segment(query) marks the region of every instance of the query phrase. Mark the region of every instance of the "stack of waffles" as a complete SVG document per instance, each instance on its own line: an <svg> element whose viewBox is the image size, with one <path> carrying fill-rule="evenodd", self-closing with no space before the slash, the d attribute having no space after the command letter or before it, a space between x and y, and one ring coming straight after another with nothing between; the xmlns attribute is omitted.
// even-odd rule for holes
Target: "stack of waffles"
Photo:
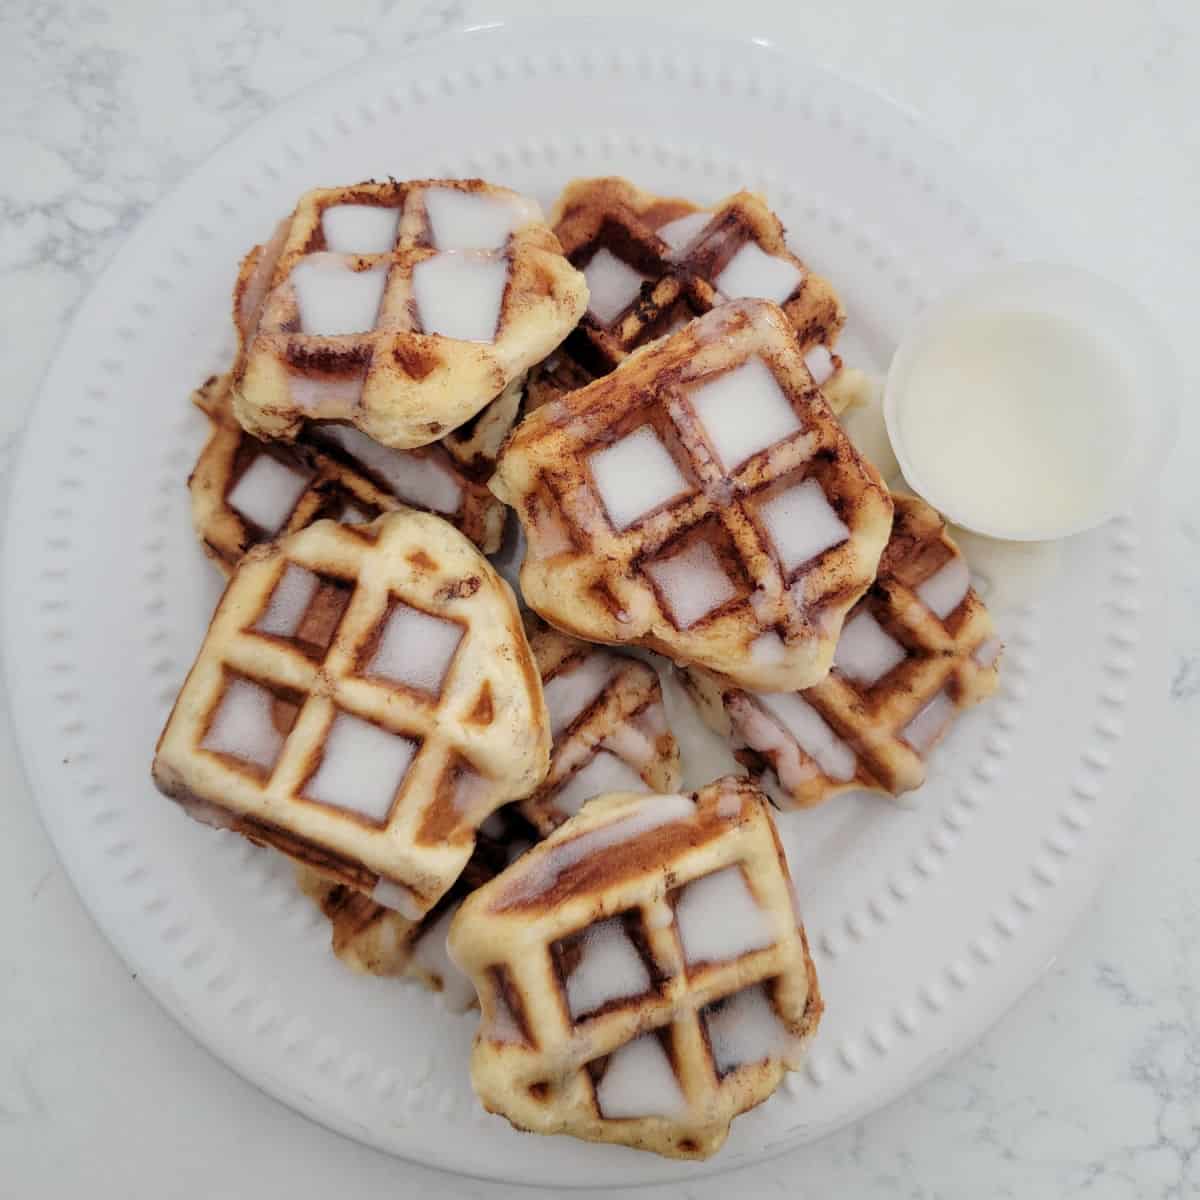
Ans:
<svg viewBox="0 0 1200 1200"><path fill-rule="evenodd" d="M620 178L571 182L545 222L533 200L479 180L388 181L312 192L242 264L233 294L238 357L193 396L212 428L189 481L196 534L229 583L160 739L152 771L159 789L199 820L236 831L295 860L299 885L329 919L333 952L353 971L417 981L460 1012L479 1006L471 1079L483 1105L521 1128L695 1158L717 1152L737 1115L769 1098L816 1030L823 1005L772 808L801 809L854 789L897 795L923 783L931 750L960 713L995 690L1001 645L941 517L916 497L892 493L838 421L863 386L835 349L846 315L830 283L809 269L762 198L741 192L709 207L648 194ZM686 769L664 705L661 672L677 675L706 723L729 743L745 772L680 792ZM518 598L493 566L512 509L525 537Z"/></svg>

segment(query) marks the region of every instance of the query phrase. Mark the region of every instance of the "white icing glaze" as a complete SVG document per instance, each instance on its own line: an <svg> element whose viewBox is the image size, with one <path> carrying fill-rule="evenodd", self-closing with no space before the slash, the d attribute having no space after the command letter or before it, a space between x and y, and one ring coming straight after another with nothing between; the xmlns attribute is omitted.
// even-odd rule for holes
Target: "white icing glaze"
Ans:
<svg viewBox="0 0 1200 1200"><path fill-rule="evenodd" d="M242 678L231 678L226 688L210 726L201 744L202 748L248 761L268 770L272 769L285 740L272 721L273 695L265 688Z"/></svg>
<svg viewBox="0 0 1200 1200"><path fill-rule="evenodd" d="M573 1020L578 1020L612 1000L643 995L652 987L650 977L645 965L619 919L613 918L593 925L585 931L580 948L581 956L578 964L566 980L568 1009Z"/></svg>
<svg viewBox="0 0 1200 1200"><path fill-rule="evenodd" d="M513 230L540 218L540 212L533 201L468 192L453 188L436 187L426 189L422 195L430 225L433 245L442 250L495 250L502 247Z"/></svg>
<svg viewBox="0 0 1200 1200"><path fill-rule="evenodd" d="M670 731L665 708L660 699L656 699L642 709L633 722L635 726L653 740Z"/></svg>
<svg viewBox="0 0 1200 1200"><path fill-rule="evenodd" d="M835 649L833 665L840 674L854 681L871 686L902 662L907 655L903 645L886 632L871 612L862 610L846 623Z"/></svg>
<svg viewBox="0 0 1200 1200"><path fill-rule="evenodd" d="M750 748L769 757L773 768L783 788L794 795L816 776L816 768L801 757L800 749L794 740L746 695L731 700L728 710L734 727Z"/></svg>
<svg viewBox="0 0 1200 1200"><path fill-rule="evenodd" d="M463 768L457 775L451 802L456 810L471 824L475 824L482 808L490 807L492 800L492 789L487 780L474 770Z"/></svg>
<svg viewBox="0 0 1200 1200"><path fill-rule="evenodd" d="M254 626L256 632L287 638L294 636L319 586L319 578L313 573L289 561L269 598L267 607Z"/></svg>
<svg viewBox="0 0 1200 1200"><path fill-rule="evenodd" d="M335 336L369 332L374 329L388 276L388 266L383 264L360 271L352 270L345 260L334 254L317 253L302 258L291 271L290 280L298 307L301 332L308 335Z"/></svg>
<svg viewBox="0 0 1200 1200"><path fill-rule="evenodd" d="M970 524L1019 538L1035 531L1092 525L1124 490L1131 500L1127 456L1146 433L1135 407L1140 398L1130 373L1129 349L1094 319L1068 314L1030 294L1027 299L981 306L969 300L958 313L947 311L914 345L904 364L903 400L897 395L895 428L914 478Z"/></svg>
<svg viewBox="0 0 1200 1200"><path fill-rule="evenodd" d="M970 586L969 571L966 561L960 557L953 557L916 589L917 597L940 618L944 619L954 611L965 597Z"/></svg>
<svg viewBox="0 0 1200 1200"><path fill-rule="evenodd" d="M809 479L777 495L760 506L758 511L785 571L790 572L801 564L849 538L849 530L834 511L819 483L813 479Z"/></svg>
<svg viewBox="0 0 1200 1200"><path fill-rule="evenodd" d="M522 1043L524 1039L514 1014L501 993L497 991L494 996L494 1009L492 1018L488 1024L485 1036L496 1042L514 1044Z"/></svg>
<svg viewBox="0 0 1200 1200"><path fill-rule="evenodd" d="M726 471L733 471L750 457L800 430L802 426L773 372L757 355L732 370L703 383L689 392L689 399L700 423Z"/></svg>
<svg viewBox="0 0 1200 1200"><path fill-rule="evenodd" d="M469 979L455 964L448 953L446 939L450 924L457 910L457 904L448 907L428 929L423 931L413 948L412 962L441 982L441 997L444 1004L453 1012L465 1012L472 1006L476 997L475 989Z"/></svg>
<svg viewBox="0 0 1200 1200"><path fill-rule="evenodd" d="M617 1119L653 1116L668 1118L679 1117L686 1111L686 1101L665 1051L656 1035L649 1032L621 1046L609 1057L605 1073L596 1087L596 1100L601 1116L607 1119Z"/></svg>
<svg viewBox="0 0 1200 1200"><path fill-rule="evenodd" d="M664 825L691 817L696 810L689 796L677 794L656 794L645 797L627 814L600 826L551 846L543 846L541 854L524 860L524 869L505 892L505 899L515 901L540 895L551 887L562 873L578 862L610 847L631 841Z"/></svg>
<svg viewBox="0 0 1200 1200"><path fill-rule="evenodd" d="M645 768L658 756L655 741L657 734L653 732L654 721L651 714L656 710L652 708L641 715L638 722L627 722L617 726L605 740L604 745L626 762L639 768Z"/></svg>
<svg viewBox="0 0 1200 1200"><path fill-rule="evenodd" d="M721 790L718 797L717 808L718 815L721 819L729 821L734 820L740 815L742 807L742 796L740 792L732 789Z"/></svg>
<svg viewBox="0 0 1200 1200"><path fill-rule="evenodd" d="M750 241L737 251L723 270L714 281L719 291L730 300L754 297L781 304L798 288L804 277L803 272L791 261L767 254L756 242Z"/></svg>
<svg viewBox="0 0 1200 1200"><path fill-rule="evenodd" d="M711 220L711 213L700 211L676 219L658 228L655 232L669 247L672 257L676 257L693 242Z"/></svg>
<svg viewBox="0 0 1200 1200"><path fill-rule="evenodd" d="M286 376L290 401L302 410L310 412L353 409L360 401L365 379L365 370L349 377L307 376L303 374L290 373Z"/></svg>
<svg viewBox="0 0 1200 1200"><path fill-rule="evenodd" d="M973 656L976 662L983 667L991 667L999 657L1002 647L1002 640L997 636L993 636L979 645Z"/></svg>
<svg viewBox="0 0 1200 1200"><path fill-rule="evenodd" d="M942 736L955 716L956 706L944 690L939 692L919 710L903 729L902 738L920 754L926 754Z"/></svg>
<svg viewBox="0 0 1200 1200"><path fill-rule="evenodd" d="M778 720L795 739L800 748L817 763L823 773L835 780L846 781L854 776L856 769L856 759L850 748L840 740L816 710L797 693L763 693L756 697L757 701Z"/></svg>
<svg viewBox="0 0 1200 1200"><path fill-rule="evenodd" d="M671 618L680 629L688 629L707 614L736 597L737 589L724 570L715 552L706 541L695 540L674 555L649 562L643 567L661 593Z"/></svg>
<svg viewBox="0 0 1200 1200"><path fill-rule="evenodd" d="M830 379L834 371L834 365L832 355L828 347L823 344L818 344L813 346L804 354L803 361L818 388Z"/></svg>
<svg viewBox="0 0 1200 1200"><path fill-rule="evenodd" d="M731 996L718 1010L706 1013L706 1021L715 1064L722 1075L741 1066L772 1058L785 1057L795 1040L778 1018L763 987L759 985L745 988Z"/></svg>
<svg viewBox="0 0 1200 1200"><path fill-rule="evenodd" d="M414 742L347 713L339 712L332 723L324 745L324 751L320 766L304 787L305 795L322 803L358 813L378 822L385 821L416 750Z"/></svg>
<svg viewBox="0 0 1200 1200"><path fill-rule="evenodd" d="M570 663L567 669L560 671L544 684L544 695L551 722L551 736L556 738L576 720L599 696L620 665L615 657L602 651L596 651L575 662Z"/></svg>
<svg viewBox="0 0 1200 1200"><path fill-rule="evenodd" d="M421 690L435 696L440 693L444 678L463 635L463 627L456 622L435 617L399 602L392 610L375 651L366 667L365 674L387 678Z"/></svg>
<svg viewBox="0 0 1200 1200"><path fill-rule="evenodd" d="M560 812L573 817L587 800L599 795L618 792L646 792L650 790L642 778L624 762L612 754L600 749L587 764L568 779L551 797L552 804Z"/></svg>
<svg viewBox="0 0 1200 1200"><path fill-rule="evenodd" d="M434 455L419 455L382 446L359 430L346 425L328 425L321 428L321 436L335 443L369 472L379 478L400 499L435 512L452 515L458 512L462 498L462 486L452 472Z"/></svg>
<svg viewBox="0 0 1200 1200"><path fill-rule="evenodd" d="M308 484L310 477L284 465L269 454L259 454L251 462L226 497L229 505L252 523L268 532L276 532L286 521Z"/></svg>
<svg viewBox="0 0 1200 1200"><path fill-rule="evenodd" d="M588 460L594 482L609 518L616 530L624 530L649 511L690 490L689 483L652 427L644 425L614 443L592 454Z"/></svg>
<svg viewBox="0 0 1200 1200"><path fill-rule="evenodd" d="M611 324L635 299L645 278L638 270L614 255L606 248L600 248L583 269L589 292L588 312L605 325Z"/></svg>
<svg viewBox="0 0 1200 1200"><path fill-rule="evenodd" d="M690 965L706 962L723 962L772 945L775 939L771 923L752 895L740 868L734 866L721 869L691 881L682 888L676 906L676 921L685 958Z"/></svg>
<svg viewBox="0 0 1200 1200"><path fill-rule="evenodd" d="M341 204L326 208L322 213L321 224L327 250L335 254L356 255L385 254L392 250L395 244L400 214L400 209L360 204Z"/></svg>
<svg viewBox="0 0 1200 1200"><path fill-rule="evenodd" d="M392 880L381 877L377 880L370 897L377 903L398 913L408 921L418 921L424 913L422 907L411 889Z"/></svg>
<svg viewBox="0 0 1200 1200"><path fill-rule="evenodd" d="M754 639L749 648L750 659L753 663L763 665L774 665L783 661L787 652L786 645L776 631L770 630Z"/></svg>
<svg viewBox="0 0 1200 1200"><path fill-rule="evenodd" d="M494 341L498 329L509 269L508 260L500 255L468 251L448 251L420 261L412 269L412 292L424 333L466 341L489 343Z"/></svg>

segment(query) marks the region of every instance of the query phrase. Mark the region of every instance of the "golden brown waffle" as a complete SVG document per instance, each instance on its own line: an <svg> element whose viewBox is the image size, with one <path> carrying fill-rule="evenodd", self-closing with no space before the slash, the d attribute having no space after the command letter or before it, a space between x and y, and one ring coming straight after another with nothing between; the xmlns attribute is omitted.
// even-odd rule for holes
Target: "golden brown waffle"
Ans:
<svg viewBox="0 0 1200 1200"><path fill-rule="evenodd" d="M540 787L518 806L543 837L576 812L592 796L613 792L671 792L679 785L679 748L668 726L657 673L646 663L608 649L578 641L548 627L531 616L526 619L531 648L541 674L553 739L549 772Z"/></svg>
<svg viewBox="0 0 1200 1200"><path fill-rule="evenodd" d="M294 440L308 419L348 421L380 443L402 449L433 443L464 423L555 347L582 316L588 295L583 276L569 264L534 202L479 180L365 183L308 192L266 245L254 248L242 263L233 300L241 347L234 372L234 411L243 428L261 438Z"/></svg>
<svg viewBox="0 0 1200 1200"><path fill-rule="evenodd" d="M841 365L832 349L846 317L829 281L814 273L788 248L781 223L758 195L742 191L706 209L684 199L657 197L618 177L572 180L557 201L549 219L570 261L587 275L591 294L588 311L566 341L531 376L528 402L530 409L612 371L630 353L725 300L752 297L779 302L795 331L815 380L821 386Z"/></svg>
<svg viewBox="0 0 1200 1200"><path fill-rule="evenodd" d="M211 432L189 479L194 526L206 552L227 575L250 547L327 518L359 524L405 505L438 514L466 534L484 553L496 553L502 541L507 509L485 487L501 443L514 422L520 402L520 383L513 384L466 427L427 447L404 451L383 447L350 425L307 424L292 444L263 442L242 430L232 413L229 374L212 377L193 394L193 401L210 418Z"/></svg>
<svg viewBox="0 0 1200 1200"><path fill-rule="evenodd" d="M440 518L405 509L359 527L323 521L247 554L233 575L158 744L153 771L158 788L203 821L233 828L377 899L412 920L424 915L460 876L472 852L477 828L493 810L534 790L547 770L550 735L542 690L510 589L468 541Z"/></svg>
<svg viewBox="0 0 1200 1200"><path fill-rule="evenodd" d="M764 797L746 781L729 777L690 796L617 794L599 798L464 901L450 927L450 954L474 981L483 1013L472 1056L472 1082L484 1106L522 1129L617 1143L676 1157L704 1158L720 1149L733 1117L766 1099L798 1060L821 1015L820 996L783 853Z"/></svg>
<svg viewBox="0 0 1200 1200"><path fill-rule="evenodd" d="M920 786L926 778L926 756L961 712L996 691L1001 644L985 606L970 586L967 565L935 510L914 496L896 494L893 533L881 559L876 582L847 618L828 678L799 694L767 695L749 693L703 672L689 671L684 679L710 725L734 741L737 756L785 808L808 807L845 791L863 789L896 795Z"/></svg>
<svg viewBox="0 0 1200 1200"><path fill-rule="evenodd" d="M793 331L776 305L761 301L738 301L716 308L670 337L636 352L611 374L532 412L508 438L490 486L520 517L529 543L519 578L526 602L552 625L592 641L638 644L720 673L756 690L799 690L826 675L844 616L871 583L891 524L892 503L878 472L855 451L805 368Z"/></svg>
<svg viewBox="0 0 1200 1200"><path fill-rule="evenodd" d="M465 895L500 872L538 838L537 834L511 804L490 815L477 833L475 849L461 876L424 917L412 921L354 888L335 882L303 865L296 868L300 888L319 906L332 927L332 949L342 962L357 972L382 976L404 976L418 981L438 993L452 1011L465 1011L476 1003L474 987L448 957L445 941L449 923Z"/></svg>
<svg viewBox="0 0 1200 1200"><path fill-rule="evenodd" d="M446 992L453 1007L468 1007L475 993L459 972L448 971L444 950L446 926L462 897L500 871L516 855L578 811L583 802L596 795L617 790L654 792L671 791L679 784L679 748L667 725L657 674L647 665L627 656L566 637L528 615L526 625L533 654L542 676L553 741L547 778L529 798L494 812L480 827L475 852L459 880L426 918L413 922L352 888L333 883L302 869L301 887L320 904L331 923L334 953L354 969L380 975L408 975Z"/></svg>

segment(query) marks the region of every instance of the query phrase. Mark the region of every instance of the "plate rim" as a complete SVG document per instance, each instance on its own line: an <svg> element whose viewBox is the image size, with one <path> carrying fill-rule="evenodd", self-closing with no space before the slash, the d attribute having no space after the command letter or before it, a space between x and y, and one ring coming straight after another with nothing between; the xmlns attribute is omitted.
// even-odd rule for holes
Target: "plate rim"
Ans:
<svg viewBox="0 0 1200 1200"><path fill-rule="evenodd" d="M33 750L35 740L19 698L15 648L25 632L16 626L18 530L33 465L29 448L49 424L49 399L78 330L91 320L101 294L135 257L130 248L170 221L171 210L196 177L207 171L216 158L238 154L238 146L260 135L261 127L307 105L322 92L336 92L345 78L365 74L389 76L405 62L460 38L518 33L527 28L556 37L576 36L579 30L604 25L599 19L569 17L543 21L528 19L467 26L415 41L400 54L372 54L311 82L220 143L159 198L90 284L87 293L66 324L59 348L45 369L21 434L19 454L13 468L4 531L2 592L4 687L9 701L18 759L42 823L80 903L100 933L160 1005L197 1042L252 1086L344 1136L375 1146L350 1124L286 1087L278 1077L268 1086L223 1043L215 1045L209 1030L196 1021L184 999L160 984L153 972L140 971L131 940L123 937L118 923L107 923L89 900L64 847L66 815L46 800L57 789L54 772L39 770ZM715 35L657 19L647 26L690 44L717 49L737 47L771 55L817 77L832 77L853 91L891 109L939 151L952 157L955 179L970 177L979 185L987 176L909 111L884 93L766 39ZM1119 838L1113 830L1101 852L1105 863L1093 872L1052 939L1056 947L1039 971L1026 978L1014 994L1002 988L1004 999L987 1003L983 1022L972 1022L972 1034L950 1054L934 1055L890 1089L884 1089L848 1121L888 1105L970 1047L1040 979L1102 884ZM1166 662L1165 641L1149 639L1139 648L1142 722L1149 722L1150 659ZM739 1162L722 1165L719 1157L702 1164L673 1164L679 1169L660 1177L661 1182L728 1173L746 1165ZM479 1175L433 1159L411 1159L390 1147L381 1147L395 1157L489 1182L520 1179L510 1174ZM1156 571L1161 559L1155 522L1139 522L1139 533L1151 532L1142 549ZM776 1158L804 1143L794 1136L760 1152L760 1159ZM1124 799L1119 814L1122 825L1132 819L1133 799ZM1005 196L1004 208L1019 215L1018 207Z"/></svg>

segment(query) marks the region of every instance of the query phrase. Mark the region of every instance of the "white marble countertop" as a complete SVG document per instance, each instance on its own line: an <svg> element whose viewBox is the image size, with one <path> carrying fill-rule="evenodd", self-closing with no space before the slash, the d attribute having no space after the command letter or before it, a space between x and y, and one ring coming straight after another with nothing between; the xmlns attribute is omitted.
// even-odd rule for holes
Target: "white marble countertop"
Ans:
<svg viewBox="0 0 1200 1200"><path fill-rule="evenodd" d="M1155 805L1139 814L1104 892L1049 973L979 1045L912 1094L852 1129L743 1175L694 1185L677 1193L873 1197L1180 1197L1200 1194L1200 765L1200 517L1200 416L1193 402L1198 372L1189 365L1180 442L1165 474L1172 609L1169 719L1147 768L1157 784ZM150 205L223 140L294 90L371 51L395 49L440 31L540 10L531 0L339 1L218 0L195 7L131 0L13 2L0 9L0 272L5 390L0 406L0 474L6 483L25 416L74 306ZM1200 10L1192 0L933 1L778 4L690 2L677 15L685 23L771 37L896 98L999 179L1058 232L1061 256L1123 279L1160 317L1182 355L1194 348L1195 267L1200 260ZM0 741L0 1190L4 1195L150 1197L365 1194L380 1184L400 1194L517 1196L519 1189L486 1186L401 1164L317 1128L252 1089L188 1038L132 979L84 914L38 823L5 720ZM646 0L607 0L614 19L637 20Z"/></svg>

